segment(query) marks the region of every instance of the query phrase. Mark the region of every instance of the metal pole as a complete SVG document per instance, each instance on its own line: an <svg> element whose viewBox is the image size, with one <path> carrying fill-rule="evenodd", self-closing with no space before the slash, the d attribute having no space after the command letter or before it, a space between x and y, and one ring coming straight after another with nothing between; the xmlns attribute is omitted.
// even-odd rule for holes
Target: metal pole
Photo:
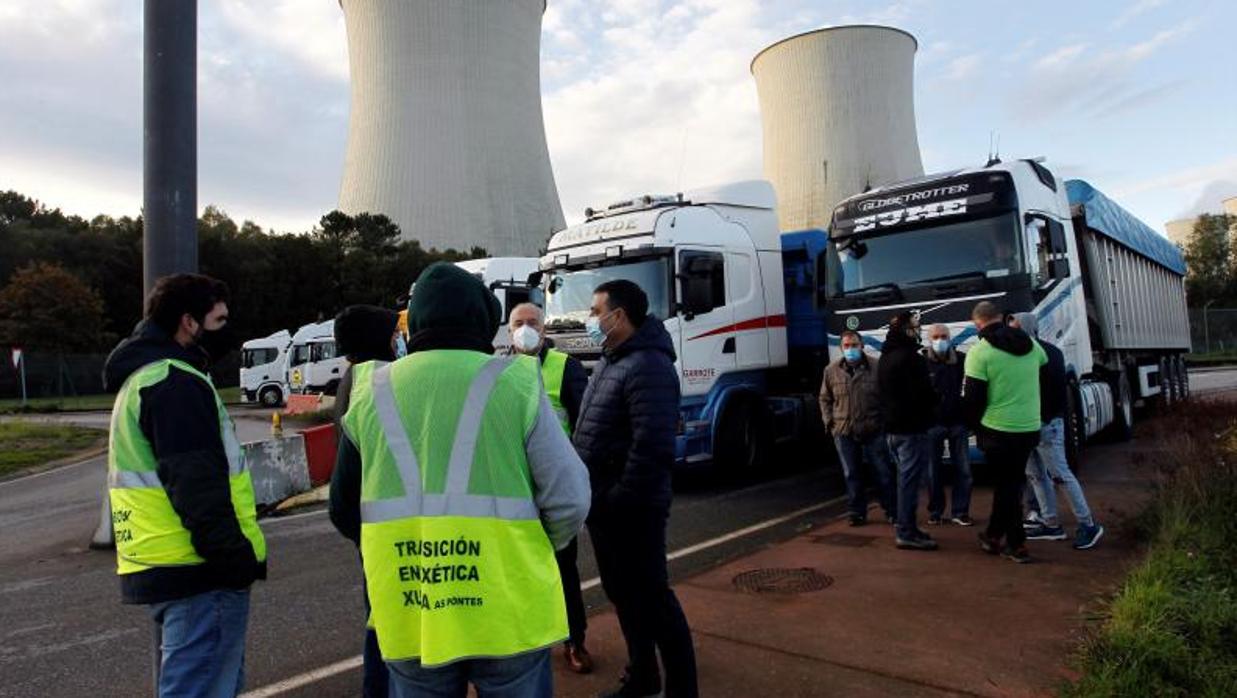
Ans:
<svg viewBox="0 0 1237 698"><path fill-rule="evenodd" d="M1204 305L1203 312L1205 343L1205 353L1209 354L1211 352L1209 336L1208 313L1208 309L1215 301L1215 299L1209 301Z"/></svg>
<svg viewBox="0 0 1237 698"><path fill-rule="evenodd" d="M19 359L18 363L19 363L21 384L22 404L21 402L23 408L27 406L27 386L26 382L25 359L23 354Z"/></svg>
<svg viewBox="0 0 1237 698"><path fill-rule="evenodd" d="M143 98L144 218L143 272L144 292L148 293L158 278L167 274L197 271L196 128L196 0L147 0L144 4L144 94Z"/></svg>

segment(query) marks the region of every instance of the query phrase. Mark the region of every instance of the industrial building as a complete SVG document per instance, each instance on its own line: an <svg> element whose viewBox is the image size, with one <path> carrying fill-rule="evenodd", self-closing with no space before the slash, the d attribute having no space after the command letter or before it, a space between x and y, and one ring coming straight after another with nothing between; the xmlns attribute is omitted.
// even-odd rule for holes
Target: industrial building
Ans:
<svg viewBox="0 0 1237 698"><path fill-rule="evenodd" d="M905 31L883 26L857 25L826 28L790 37L761 50L750 63L756 82L762 118L764 177L773 183L778 199L779 224L784 231L827 227L835 204L845 198L881 184L923 175L914 114L913 71L917 40Z"/></svg>
<svg viewBox="0 0 1237 698"><path fill-rule="evenodd" d="M1191 236L1198 217L1190 217L1165 222L1165 229L1168 239L1180 246L1184 246ZM1222 213L1237 219L1237 196L1224 199L1221 203Z"/></svg>
<svg viewBox="0 0 1237 698"><path fill-rule="evenodd" d="M501 2L442 2L438 0L339 0L345 17L351 77L351 111L339 206L345 213L384 213L400 226L405 239L418 239L424 247L467 249L479 245L493 256L533 254L545 244L551 234L565 226L547 148L540 94L540 39L544 0L505 0Z"/></svg>

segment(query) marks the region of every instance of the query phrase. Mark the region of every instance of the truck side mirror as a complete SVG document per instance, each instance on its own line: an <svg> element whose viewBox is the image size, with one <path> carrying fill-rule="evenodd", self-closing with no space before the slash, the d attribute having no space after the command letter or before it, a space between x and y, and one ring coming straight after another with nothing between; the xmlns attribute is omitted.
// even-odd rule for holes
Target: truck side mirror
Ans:
<svg viewBox="0 0 1237 698"><path fill-rule="evenodd" d="M1049 272L1050 278L1057 279L1067 278L1069 275L1069 264L1068 259L1058 258L1060 259L1054 259L1049 262Z"/></svg>
<svg viewBox="0 0 1237 698"><path fill-rule="evenodd" d="M1067 251L1067 246L1064 226L1054 221L1049 224L1049 229L1051 250L1053 254L1065 254Z"/></svg>

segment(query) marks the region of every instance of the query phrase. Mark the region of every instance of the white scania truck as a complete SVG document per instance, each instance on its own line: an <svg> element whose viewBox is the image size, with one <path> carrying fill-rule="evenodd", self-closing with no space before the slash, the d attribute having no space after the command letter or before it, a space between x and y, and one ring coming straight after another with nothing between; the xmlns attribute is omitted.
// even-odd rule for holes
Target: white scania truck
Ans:
<svg viewBox="0 0 1237 698"><path fill-rule="evenodd" d="M293 335L287 366L287 383L292 393L303 394L323 393L333 395L347 367L347 357L337 355L334 337L334 319L323 322L304 325Z"/></svg>
<svg viewBox="0 0 1237 698"><path fill-rule="evenodd" d="M285 329L266 337L247 341L242 345L240 377L241 399L242 403L256 403L268 408L277 407L283 404L288 393L286 367L289 347L292 341L291 335Z"/></svg>
<svg viewBox="0 0 1237 698"><path fill-rule="evenodd" d="M772 186L761 180L667 196L645 196L615 204L602 211L586 210L586 222L553 235L543 262L547 332L559 348L592 365L601 353L583 332L595 286L618 277L638 283L648 296L650 313L662 319L674 343L682 391L677 458L682 465L713 461L723 469L742 470L766 465L772 444L820 429L816 394L828 349L823 307L816 305L816 261L828 241L823 230L779 233Z"/></svg>
<svg viewBox="0 0 1237 698"><path fill-rule="evenodd" d="M976 339L969 315L977 301L988 300L1007 312L1034 312L1043 337L1062 348L1070 380L1067 446L1073 458L1085 439L1106 429L1119 439L1130 437L1137 403L1180 401L1189 395L1184 355L1191 348L1183 278L1186 266L1178 248L1085 181L1062 181L1038 160L1019 160L938 174L884 186L847 199L836 207L830 229L830 243L817 274L823 282L816 302L828 311L830 343L835 354L841 330L855 329L878 351L891 317L902 310L918 314L921 324L942 323L951 326L955 345L964 347Z"/></svg>

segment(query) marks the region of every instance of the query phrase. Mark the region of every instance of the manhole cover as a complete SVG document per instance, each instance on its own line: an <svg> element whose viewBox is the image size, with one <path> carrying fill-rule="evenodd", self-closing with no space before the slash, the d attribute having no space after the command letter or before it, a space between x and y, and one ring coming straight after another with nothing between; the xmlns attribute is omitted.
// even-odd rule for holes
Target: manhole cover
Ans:
<svg viewBox="0 0 1237 698"><path fill-rule="evenodd" d="M832 533L829 534L813 536L811 539L813 543L837 545L847 547L863 547L871 544L877 538L870 536L842 533Z"/></svg>
<svg viewBox="0 0 1237 698"><path fill-rule="evenodd" d="M741 573L733 578L733 584L737 589L753 593L769 593L794 594L821 590L831 585L833 581L831 577L820 573L812 568L764 568Z"/></svg>

